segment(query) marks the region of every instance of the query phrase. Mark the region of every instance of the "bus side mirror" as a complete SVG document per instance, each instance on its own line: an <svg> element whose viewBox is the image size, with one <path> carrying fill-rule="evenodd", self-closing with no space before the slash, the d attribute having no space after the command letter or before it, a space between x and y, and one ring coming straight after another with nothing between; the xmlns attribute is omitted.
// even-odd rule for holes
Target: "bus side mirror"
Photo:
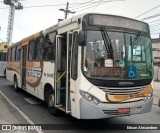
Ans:
<svg viewBox="0 0 160 133"><path fill-rule="evenodd" d="M78 41L79 39L79 45L81 46L85 46L86 45L85 41L86 43L85 36L85 31L80 31L79 34L78 39L79 37Z"/></svg>

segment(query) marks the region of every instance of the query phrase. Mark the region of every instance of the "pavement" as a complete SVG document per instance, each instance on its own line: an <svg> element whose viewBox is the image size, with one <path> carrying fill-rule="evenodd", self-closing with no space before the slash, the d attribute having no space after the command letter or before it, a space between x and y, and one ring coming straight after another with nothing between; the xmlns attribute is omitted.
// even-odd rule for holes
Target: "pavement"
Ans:
<svg viewBox="0 0 160 133"><path fill-rule="evenodd" d="M28 124L18 111L17 111L15 107L12 106L4 96L2 92L0 90L0 129L0 133L32 133L29 131L30 132L26 131L5 131L1 130L2 129L2 125L5 124ZM160 98L160 81L154 81L153 84L153 90L154 98L153 103L154 105L158 105L158 102Z"/></svg>
<svg viewBox="0 0 160 133"><path fill-rule="evenodd" d="M15 130L9 131L11 130L6 130L5 127L6 124L10 126L11 124L29 124L16 109L16 108L12 106L10 102L4 97L2 92L0 90L0 133L38 133L35 131L29 131L19 130ZM8 127L10 128L12 127ZM3 131L2 129L3 127Z"/></svg>
<svg viewBox="0 0 160 133"><path fill-rule="evenodd" d="M159 104L160 94L160 81L153 81L153 96L154 94L153 104L156 105L160 106Z"/></svg>

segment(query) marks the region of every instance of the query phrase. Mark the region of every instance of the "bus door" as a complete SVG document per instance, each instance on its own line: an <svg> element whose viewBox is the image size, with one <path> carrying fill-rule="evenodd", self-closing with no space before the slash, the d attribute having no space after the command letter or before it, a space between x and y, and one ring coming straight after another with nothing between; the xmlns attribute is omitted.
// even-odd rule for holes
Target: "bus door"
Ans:
<svg viewBox="0 0 160 133"><path fill-rule="evenodd" d="M73 112L76 112L75 100L74 102L75 96L75 80L71 79L73 78L72 76L74 73L70 71L75 69L73 67L77 65L75 65L73 66L72 63L76 64L74 63L76 63L75 59L73 62L72 58L76 59L74 58L75 54L78 54L78 51L74 52L72 51L77 49L76 48L76 47L71 45L73 45L73 34L72 32L68 32L63 36L57 35L56 38L56 52L55 77L55 106L69 114L73 109ZM71 115L75 116L77 115L73 114ZM76 35L75 33L75 39L77 36Z"/></svg>
<svg viewBox="0 0 160 133"><path fill-rule="evenodd" d="M72 41L71 52L70 71L70 94L71 114L72 116L77 117L78 115L77 110L78 108L77 103L79 102L77 98L77 94L78 96L77 92L80 93L77 90L77 86L78 70L78 32L76 31L74 32L73 33Z"/></svg>
<svg viewBox="0 0 160 133"><path fill-rule="evenodd" d="M55 90L54 89L55 93L55 107L57 107L64 111L65 111L65 107L66 91L66 79L67 63L67 49L66 34L65 36L57 35L56 38L56 52L55 69L55 88L54 86Z"/></svg>
<svg viewBox="0 0 160 133"><path fill-rule="evenodd" d="M21 56L22 60L22 66L21 64L22 67L21 69L22 73L21 71L22 76L21 74L22 88L25 89L26 87L26 60L27 50L27 46L23 46L25 47L22 47L22 58Z"/></svg>
<svg viewBox="0 0 160 133"><path fill-rule="evenodd" d="M71 32L67 32L67 67L66 71L67 69L66 76L66 113L70 114L71 112L71 108L70 93L70 73L71 59L71 51L72 43L73 33Z"/></svg>

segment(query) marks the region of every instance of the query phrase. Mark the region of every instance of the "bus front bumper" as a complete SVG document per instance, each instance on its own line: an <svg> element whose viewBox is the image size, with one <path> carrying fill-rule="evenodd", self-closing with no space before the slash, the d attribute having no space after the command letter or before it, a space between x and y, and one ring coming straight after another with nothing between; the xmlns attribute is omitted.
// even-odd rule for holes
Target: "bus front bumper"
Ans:
<svg viewBox="0 0 160 133"><path fill-rule="evenodd" d="M148 101L146 102L142 100L142 101L133 102L129 103L122 103L118 104L114 103L103 103L99 105L96 105L82 98L80 100L80 119L100 119L114 117L127 116L135 114L138 114L150 112L152 105L153 101L153 97ZM118 111L121 108L128 109L129 107L130 111L127 113L122 113Z"/></svg>

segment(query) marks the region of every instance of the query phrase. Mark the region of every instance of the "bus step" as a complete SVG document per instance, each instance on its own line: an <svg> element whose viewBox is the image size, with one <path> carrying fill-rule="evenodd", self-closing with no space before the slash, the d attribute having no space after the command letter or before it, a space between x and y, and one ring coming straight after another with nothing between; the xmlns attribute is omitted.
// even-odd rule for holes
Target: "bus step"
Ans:
<svg viewBox="0 0 160 133"><path fill-rule="evenodd" d="M58 109L62 110L64 113L66 109L65 106L60 106L62 107L58 107Z"/></svg>
<svg viewBox="0 0 160 133"><path fill-rule="evenodd" d="M66 114L71 114L71 111L67 111L66 109Z"/></svg>
<svg viewBox="0 0 160 133"><path fill-rule="evenodd" d="M54 106L58 108L64 106L61 104L57 104Z"/></svg>
<svg viewBox="0 0 160 133"><path fill-rule="evenodd" d="M63 87L60 87L57 89L61 90L65 90L67 88Z"/></svg>
<svg viewBox="0 0 160 133"><path fill-rule="evenodd" d="M22 89L26 90L26 86L22 86Z"/></svg>

